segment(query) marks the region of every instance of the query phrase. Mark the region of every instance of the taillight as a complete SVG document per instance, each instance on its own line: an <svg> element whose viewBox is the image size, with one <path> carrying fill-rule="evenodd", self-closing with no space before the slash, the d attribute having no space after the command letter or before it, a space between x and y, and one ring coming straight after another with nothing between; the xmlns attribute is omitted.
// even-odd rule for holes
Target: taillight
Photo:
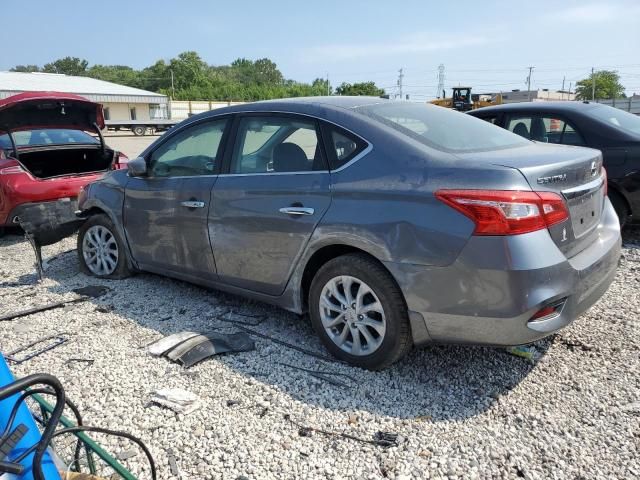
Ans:
<svg viewBox="0 0 640 480"><path fill-rule="evenodd" d="M604 195L607 196L608 192L608 179L606 170L604 166L601 167L602 172L602 176L604 183Z"/></svg>
<svg viewBox="0 0 640 480"><path fill-rule="evenodd" d="M25 171L21 166L15 165L17 166L11 166L0 169L0 175L8 175L24 173Z"/></svg>
<svg viewBox="0 0 640 480"><path fill-rule="evenodd" d="M439 190L434 194L437 198L460 212L474 221L475 225L474 235L513 235L527 233L547 228L569 218L569 214L565 203L561 195L551 192L513 191L493 190Z"/></svg>
<svg viewBox="0 0 640 480"><path fill-rule="evenodd" d="M121 152L117 152L116 160L114 163L114 167L112 167L116 170L122 169L126 169L129 159L125 154Z"/></svg>

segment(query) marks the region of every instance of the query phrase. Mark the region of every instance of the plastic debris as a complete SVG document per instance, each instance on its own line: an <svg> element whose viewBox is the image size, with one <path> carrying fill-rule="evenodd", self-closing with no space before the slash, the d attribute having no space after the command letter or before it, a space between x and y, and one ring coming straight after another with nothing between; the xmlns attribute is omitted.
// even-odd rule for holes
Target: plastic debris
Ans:
<svg viewBox="0 0 640 480"><path fill-rule="evenodd" d="M537 356L537 350L532 346L514 346L512 347L508 347L505 349L507 353L524 358L533 363Z"/></svg>

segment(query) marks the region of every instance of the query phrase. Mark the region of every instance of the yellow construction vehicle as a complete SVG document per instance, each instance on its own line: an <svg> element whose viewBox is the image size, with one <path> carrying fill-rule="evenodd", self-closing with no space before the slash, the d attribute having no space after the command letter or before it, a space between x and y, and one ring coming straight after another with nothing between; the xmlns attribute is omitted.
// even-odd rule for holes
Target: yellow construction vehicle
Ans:
<svg viewBox="0 0 640 480"><path fill-rule="evenodd" d="M451 108L462 112L493 105L498 105L502 104L502 95L500 94L493 96L489 94L471 94L472 87L454 87L452 90L452 97L446 98L444 89L443 92L443 96L444 98L431 101L430 103L447 108Z"/></svg>

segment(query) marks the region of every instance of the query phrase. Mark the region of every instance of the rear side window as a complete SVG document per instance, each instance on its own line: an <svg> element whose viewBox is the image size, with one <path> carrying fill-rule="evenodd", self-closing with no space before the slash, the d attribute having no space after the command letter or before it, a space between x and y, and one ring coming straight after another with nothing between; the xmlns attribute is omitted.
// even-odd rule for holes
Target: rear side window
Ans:
<svg viewBox="0 0 640 480"><path fill-rule="evenodd" d="M318 143L318 135L315 121L295 117L275 116L244 117L239 121L236 141L230 167L230 173L241 174L289 173L297 172L326 171L326 165Z"/></svg>
<svg viewBox="0 0 640 480"><path fill-rule="evenodd" d="M525 138L539 142L579 146L586 145L582 137L572 124L561 118L551 115L519 115L510 117L507 122L507 129Z"/></svg>
<svg viewBox="0 0 640 480"><path fill-rule="evenodd" d="M366 149L367 143L358 137L340 128L330 125L325 125L323 132L326 140L329 162L331 170L337 170L349 162Z"/></svg>
<svg viewBox="0 0 640 480"><path fill-rule="evenodd" d="M478 116L477 118L479 118L487 122L492 124L496 124L498 120L498 116L486 116L482 117Z"/></svg>

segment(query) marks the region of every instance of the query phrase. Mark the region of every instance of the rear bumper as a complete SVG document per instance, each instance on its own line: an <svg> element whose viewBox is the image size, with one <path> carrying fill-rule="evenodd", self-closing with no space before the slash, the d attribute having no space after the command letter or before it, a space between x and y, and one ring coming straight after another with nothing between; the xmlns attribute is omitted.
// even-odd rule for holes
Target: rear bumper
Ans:
<svg viewBox="0 0 640 480"><path fill-rule="evenodd" d="M403 291L409 309L415 345L430 342L499 345L515 345L533 342L563 328L598 301L614 279L620 255L621 243L619 223L612 206L607 199L602 219L597 231L597 237L589 247L569 259L560 252L546 230L512 237L472 237L456 261L448 267L428 267L390 262L386 263ZM543 307L561 301L565 302L557 315L538 321L530 321L534 314Z"/></svg>
<svg viewBox="0 0 640 480"><path fill-rule="evenodd" d="M78 207L78 203L76 199L65 198L53 201L45 202L26 203L14 208L11 213L9 219L19 219L13 222L14 225L19 225L28 233L33 235L39 245L49 245L75 233L85 220L78 217L75 213Z"/></svg>

